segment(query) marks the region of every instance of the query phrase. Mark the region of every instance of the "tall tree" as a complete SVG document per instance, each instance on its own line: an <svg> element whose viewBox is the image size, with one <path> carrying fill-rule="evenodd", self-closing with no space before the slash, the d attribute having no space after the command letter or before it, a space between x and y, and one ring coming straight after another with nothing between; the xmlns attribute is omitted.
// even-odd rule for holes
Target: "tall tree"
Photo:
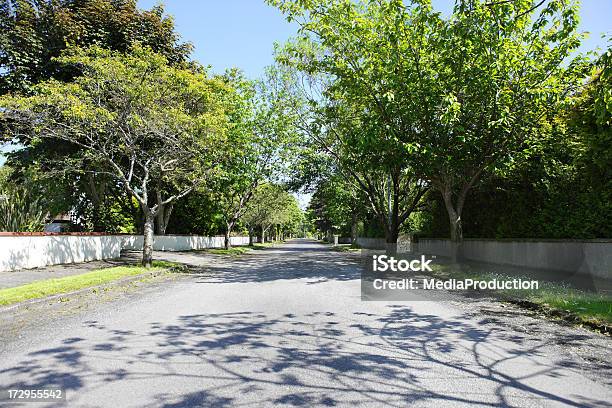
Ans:
<svg viewBox="0 0 612 408"><path fill-rule="evenodd" d="M396 205L409 217L410 205L421 198L420 189L432 186L441 193L448 213L452 240L461 241L461 215L468 191L487 173L511 160L513 155L527 147L526 141L554 106L579 85L584 66L582 58L568 59L580 44L581 34L577 33L577 4L570 0L533 1L525 0L491 2L480 0L457 0L451 18L444 19L432 9L428 0L406 2L399 0L347 2L315 0L270 0L301 26L300 39L287 45L281 61L292 64L305 73L324 76L325 80L322 96L332 101L330 114L322 120L324 133L334 133L325 144L332 153L335 146L347 147L334 152L341 164L344 157L346 172L362 171L353 177L369 196L375 211L380 214L385 190L395 197L395 191L416 191L415 200L399 205L400 200L388 199L387 241L396 235L398 221L404 218L395 211ZM411 182L401 182L406 176Z"/></svg>
<svg viewBox="0 0 612 408"><path fill-rule="evenodd" d="M338 172L357 188L363 191L369 205L384 227L387 242L392 245L396 244L400 229L413 211L417 210L429 186L419 174L412 157L419 145L418 140L424 129L419 124L427 113L422 100L429 84L420 82L418 64L408 54L425 44L432 31L428 24L435 17L425 5L408 8L400 1L370 1L366 2L279 0L270 2L286 13L289 20L296 20L300 26L300 38L287 44L277 57L280 63L295 67L307 78L304 82L315 92L308 92L309 115L302 123L302 128L310 137L314 145L334 159Z"/></svg>
<svg viewBox="0 0 612 408"><path fill-rule="evenodd" d="M67 80L75 75L74 67L66 67L53 59L70 45L86 48L94 45L122 52L129 51L133 44L137 42L166 57L170 65L183 65L188 63L188 59L192 46L187 43L182 43L174 28L174 23L171 17L165 15L163 6L158 5L149 10L138 9L136 0L0 0L0 94L11 92L28 92L34 84L52 78Z"/></svg>
<svg viewBox="0 0 612 408"><path fill-rule="evenodd" d="M364 203L366 200L362 192L346 182L344 178L336 175L320 181L313 191L312 197L309 205L309 209L316 216L315 225L320 232L327 235L331 231L350 236L351 242L355 243L357 238L358 224L360 217L365 213Z"/></svg>
<svg viewBox="0 0 612 408"><path fill-rule="evenodd" d="M138 9L136 0L0 0L0 95L10 92L28 94L36 83L52 78L64 81L70 81L81 73L79 66L63 64L55 59L69 46L89 47L93 45L126 53L136 43L149 47L154 51L165 56L171 65L196 68L195 64L189 61L192 45L180 41L171 17L165 15L163 6L159 5L149 10ZM26 144L10 154L9 161L13 169L12 179L16 182L26 182L25 178L34 175L39 187L45 190L46 197L54 197L54 200L45 200L51 214L70 212L80 228L87 230L115 232L127 227L124 220L134 218L135 224L140 224L142 216L129 200L124 199L121 188L105 174L84 171L76 165L71 169L61 165L71 156L78 161L81 154L80 147L59 141L40 140L34 145ZM158 226L162 228L171 211L169 208L160 210Z"/></svg>
<svg viewBox="0 0 612 408"><path fill-rule="evenodd" d="M266 233L273 227L283 224L287 224L293 219L296 212L297 203L294 197L277 184L266 183L258 186L249 202L241 219L246 224L251 238L256 232L258 228L262 242L266 241Z"/></svg>
<svg viewBox="0 0 612 408"><path fill-rule="evenodd" d="M224 109L224 94L229 91L222 82L188 70L170 67L165 57L140 47L135 47L129 55L94 47L87 50L76 49L61 59L62 63L79 65L84 74L71 83L50 80L37 85L31 97L5 96L0 101L3 118L9 118L20 124L20 136L30 139L45 138L66 141L81 148L84 167L93 156L105 165L95 171L109 175L132 197L137 200L145 216L143 255L142 263L147 267L151 265L154 221L161 205L167 205L184 196L209 178L222 151L227 119ZM176 190L155 203L152 191L159 191L159 185L172 185Z"/></svg>
<svg viewBox="0 0 612 408"><path fill-rule="evenodd" d="M288 82L291 78L282 70L275 67L267 67L264 79L256 81L248 81L237 71L231 71L226 74L227 83L236 90L234 99L231 103L230 126L228 133L228 144L231 148L222 163L218 184L214 192L224 209L225 228L225 247L230 248L230 235L236 223L245 212L247 204L260 184L267 181L273 181L281 176L292 150L296 137L292 105L298 103L291 96Z"/></svg>
<svg viewBox="0 0 612 408"><path fill-rule="evenodd" d="M579 45L582 35L578 33L578 5L569 0L492 2L477 0L461 0L456 2L452 15L436 32L432 39L432 50L438 50L438 69L425 74L428 81L436 83L436 93L443 96L442 104L426 104L437 114L428 118L433 122L437 119L437 126L432 126L432 131L424 134L419 152L427 164L423 169L431 183L441 194L449 217L451 240L457 242L462 240L462 213L468 193L484 175L509 162L522 150L529 147L529 139L537 136L541 122L550 117L561 101L580 86L585 66L583 58L569 59Z"/></svg>

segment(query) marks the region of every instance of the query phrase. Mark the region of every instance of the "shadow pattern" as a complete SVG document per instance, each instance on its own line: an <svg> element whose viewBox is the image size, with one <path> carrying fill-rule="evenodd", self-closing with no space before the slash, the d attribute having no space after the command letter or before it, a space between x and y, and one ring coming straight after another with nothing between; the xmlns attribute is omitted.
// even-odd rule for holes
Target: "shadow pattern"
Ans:
<svg viewBox="0 0 612 408"><path fill-rule="evenodd" d="M84 322L96 335L91 338L66 337L56 346L32 352L16 365L0 369L0 385L3 389L58 387L66 388L70 406L123 406L126 400L141 406L180 407L216 407L238 405L247 401L257 406L492 406L557 405L574 407L609 406L605 400L577 394L569 396L539 387L541 381L556 383L559 388L567 387L567 372L575 369L570 360L560 360L552 365L541 350L547 345L528 343L526 337L494 329L485 329L467 323L467 315L445 320L433 315L415 313L409 306L389 305L385 315L357 311L346 317L327 311L317 311L299 316L291 313L275 316L250 311L183 315L173 324L150 322L146 331L135 331L105 326L97 321Z"/></svg>

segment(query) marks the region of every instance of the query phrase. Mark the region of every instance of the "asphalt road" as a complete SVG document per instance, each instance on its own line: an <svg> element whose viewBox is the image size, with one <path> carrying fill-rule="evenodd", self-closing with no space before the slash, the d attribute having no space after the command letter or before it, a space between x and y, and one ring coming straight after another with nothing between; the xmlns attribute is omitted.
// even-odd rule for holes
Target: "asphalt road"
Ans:
<svg viewBox="0 0 612 408"><path fill-rule="evenodd" d="M481 317L449 302L362 302L360 298L359 266L347 255L331 252L319 243L300 241L233 259L202 256L196 253L167 255L206 271L205 275L185 277L126 300L109 302L85 309L69 317L52 320L37 327L24 329L21 339L3 342L0 354L0 389L65 387L68 407L114 407L321 406L405 407L410 406L520 406L533 407L566 406L610 406L612 391L608 384L591 380L557 347L551 346L536 333L518 332L511 328L484 322ZM43 403L22 405L40 407Z"/></svg>

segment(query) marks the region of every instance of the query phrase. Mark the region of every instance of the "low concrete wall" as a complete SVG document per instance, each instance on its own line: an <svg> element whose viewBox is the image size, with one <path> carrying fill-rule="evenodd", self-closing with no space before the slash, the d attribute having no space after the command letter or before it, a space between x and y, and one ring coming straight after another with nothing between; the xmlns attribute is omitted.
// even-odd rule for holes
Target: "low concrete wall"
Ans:
<svg viewBox="0 0 612 408"><path fill-rule="evenodd" d="M588 240L582 241L560 240L541 241L533 240L497 240L465 239L461 245L460 254L465 260L529 268L582 274L607 279L612 279L612 240ZM413 244L415 251L431 255L450 256L451 252L451 240L437 239L419 239L418 243Z"/></svg>
<svg viewBox="0 0 612 408"><path fill-rule="evenodd" d="M143 237L135 235L120 235L44 233L18 234L0 234L0 271L9 271L42 267L59 264L66 264L108 259L119 258L123 249L134 250L142 250ZM179 235L154 236L154 250L167 251L175 251L192 250L224 247L224 237L185 236ZM235 246L249 244L249 237L231 237L231 244Z"/></svg>
<svg viewBox="0 0 612 408"><path fill-rule="evenodd" d="M94 235L90 236L72 235L23 235L19 236L0 236L0 271L8 271L41 267L51 265L83 262L104 259L110 259L119 257L123 244L123 237L110 235Z"/></svg>
<svg viewBox="0 0 612 408"><path fill-rule="evenodd" d="M540 270L565 272L573 274L587 275L608 280L612 279L612 240L503 240L465 239L461 245L459 255L465 260L470 261ZM401 235L398 240L397 250L399 253L414 252L445 257L450 257L452 250L451 240L445 239L433 239L421 238L416 242L412 241L409 235ZM356 242L364 249L386 249L385 239L380 238L368 238L359 237Z"/></svg>
<svg viewBox="0 0 612 408"><path fill-rule="evenodd" d="M153 249L161 251L175 251L196 250L210 248L220 248L224 246L224 237L220 236L211 237L190 235L166 235L162 236L154 236ZM125 237L124 249L133 250L142 250L143 242L143 235L130 235ZM232 246L248 245L249 241L249 237L236 237L230 237L230 242Z"/></svg>
<svg viewBox="0 0 612 408"><path fill-rule="evenodd" d="M370 249L382 249L386 248L386 240L383 238L370 238L358 237L357 239L357 243L361 248Z"/></svg>

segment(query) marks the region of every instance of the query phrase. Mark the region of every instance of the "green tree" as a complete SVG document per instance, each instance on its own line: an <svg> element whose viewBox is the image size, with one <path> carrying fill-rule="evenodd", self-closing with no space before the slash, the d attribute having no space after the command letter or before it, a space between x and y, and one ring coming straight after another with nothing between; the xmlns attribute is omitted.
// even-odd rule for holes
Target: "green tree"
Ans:
<svg viewBox="0 0 612 408"><path fill-rule="evenodd" d="M231 103L230 126L228 133L228 145L230 150L221 164L219 177L213 191L223 209L225 224L225 247L230 248L230 234L245 210L256 189L262 182L274 180L280 176L288 159L295 136L292 114L290 96L283 71L271 67L266 70L265 78L257 81L247 81L236 69L225 74L228 84L237 90Z"/></svg>
<svg viewBox="0 0 612 408"><path fill-rule="evenodd" d="M286 196L286 203L283 208L278 220L279 228L279 236L281 240L288 238L292 238L299 235L303 226L305 219L304 213L299 206L297 199L291 193Z"/></svg>
<svg viewBox="0 0 612 408"><path fill-rule="evenodd" d="M299 222L298 217L299 207L295 198L278 184L266 183L258 186L249 202L241 219L246 225L249 231L249 236L253 238L258 228L261 235L262 242L266 242L267 232L271 232L274 237L278 237L278 228L282 229L282 226L294 225Z"/></svg>
<svg viewBox="0 0 612 408"><path fill-rule="evenodd" d="M311 87L306 93L310 108L301 125L315 147L334 159L336 169L353 187L363 191L367 203L384 227L386 239L389 244L395 244L400 230L413 211L417 210L429 187L419 175L412 157L418 146L418 140L423 130L418 124L426 114L421 95L427 85L420 82L418 67L410 53L427 43L432 28L427 24L435 18L425 6L406 8L402 1L367 2L278 0L270 2L287 14L287 18L300 24L299 39L287 44L278 57L280 63L294 67L306 77L305 83Z"/></svg>
<svg viewBox="0 0 612 408"><path fill-rule="evenodd" d="M127 53L136 42L165 56L172 66L197 67L189 59L191 44L181 42L175 30L172 18L165 15L163 6L159 5L149 10L140 10L134 0L0 0L0 95L8 92L28 94L36 83L52 78L69 82L82 71L75 64L63 64L55 59L69 46L87 47L92 45ZM46 207L52 215L68 212L73 214L78 228L97 231L118 232L132 229L142 224L142 216L130 200L125 199L122 189L106 174L88 171L78 166L71 168L62 165L69 157L78 162L82 154L78 146L56 140L39 140L35 145L27 144L8 156L13 172L11 179L16 183L36 182L39 189L44 190ZM157 226L162 229L171 211L171 208L159 210ZM96 158L92 157L90 167L97 167Z"/></svg>
<svg viewBox="0 0 612 408"><path fill-rule="evenodd" d="M423 169L433 186L441 193L449 218L451 239L457 242L462 240L462 213L468 193L484 175L509 164L535 138L543 120L552 115L566 95L578 87L584 72L582 58L577 58L567 64L569 58L579 45L582 35L577 32L578 20L577 3L563 0L544 2L525 1L493 2L471 0L457 2L451 18L445 21L432 39L432 50L438 50L438 69L426 74L429 81L436 84L434 90L443 97L442 101L424 101L433 115L428 116L432 131L425 134L419 151L427 164Z"/></svg>
<svg viewBox="0 0 612 408"><path fill-rule="evenodd" d="M87 50L75 49L60 60L64 64L79 64L85 74L68 83L51 80L37 85L31 97L6 96L1 99L2 116L22 125L18 128L32 139L48 138L60 140L79 146L83 161L79 166L86 166L94 157L105 165L96 171L107 174L138 202L145 217L144 229L143 266L151 266L154 219L161 206L178 200L209 179L222 153L224 135L227 125L223 94L229 91L221 81L208 78L203 74L169 66L165 57L138 46L128 55L95 47ZM174 191L154 202L153 192L160 191L160 186L173 186Z"/></svg>
<svg viewBox="0 0 612 408"><path fill-rule="evenodd" d="M177 201L173 208L173 215L170 219L167 228L167 233L174 234L195 234L207 236L211 236L223 234L225 227L223 212L216 198L205 185L194 190L182 199Z"/></svg>
<svg viewBox="0 0 612 408"><path fill-rule="evenodd" d="M347 183L345 179L339 176L331 176L317 184L309 204L309 209L316 218L314 220L315 225L322 234L328 235L332 232L351 237L351 242L356 242L360 217L363 217L365 210L364 206L365 198L360 190L353 188L353 186Z"/></svg>
<svg viewBox="0 0 612 408"><path fill-rule="evenodd" d="M44 203L44 197L40 195L25 185L17 186L9 180L9 168L3 165L0 169L0 231L17 232L25 232L42 231L47 220L48 216Z"/></svg>
<svg viewBox="0 0 612 408"><path fill-rule="evenodd" d="M466 236L488 238L606 238L612 236L612 175L609 164L612 160L612 134L610 128L610 112L602 116L596 100L610 89L610 83L605 80L607 50L600 59L594 60L592 74L579 90L565 98L563 105L548 114L525 143L527 148L513 155L513 160L505 166L498 166L492 171L486 173L482 181L473 187L468 194L463 211L463 229ZM446 210L441 197L435 197L429 210L433 216L426 223L424 233L439 237L448 235L449 227L445 220Z"/></svg>
<svg viewBox="0 0 612 408"><path fill-rule="evenodd" d="M430 185L441 193L448 214L452 241L461 241L462 212L468 192L486 174L506 165L523 149L541 123L563 98L579 86L585 68L581 58L567 61L580 44L581 34L577 33L577 4L566 0L536 1L526 0L491 2L476 0L457 0L451 18L444 19L432 9L429 1L423 0L405 3L401 0L374 1L270 0L300 26L300 39L288 44L280 60L296 67L306 74L322 76L323 93L319 100L330 100L316 134L334 134L321 143L353 177L369 197L375 212L386 217L387 241L393 242L401 225L419 205L425 191Z"/></svg>
<svg viewBox="0 0 612 408"><path fill-rule="evenodd" d="M77 71L74 67L67 67L55 60L69 45L85 48L94 45L126 53L137 42L166 57L169 63L175 65L187 64L191 48L190 44L181 42L175 30L172 18L165 15L163 6L158 5L149 10L138 9L136 0L0 0L0 94L11 92L29 92L32 86L42 81L52 78L63 80L71 79Z"/></svg>

